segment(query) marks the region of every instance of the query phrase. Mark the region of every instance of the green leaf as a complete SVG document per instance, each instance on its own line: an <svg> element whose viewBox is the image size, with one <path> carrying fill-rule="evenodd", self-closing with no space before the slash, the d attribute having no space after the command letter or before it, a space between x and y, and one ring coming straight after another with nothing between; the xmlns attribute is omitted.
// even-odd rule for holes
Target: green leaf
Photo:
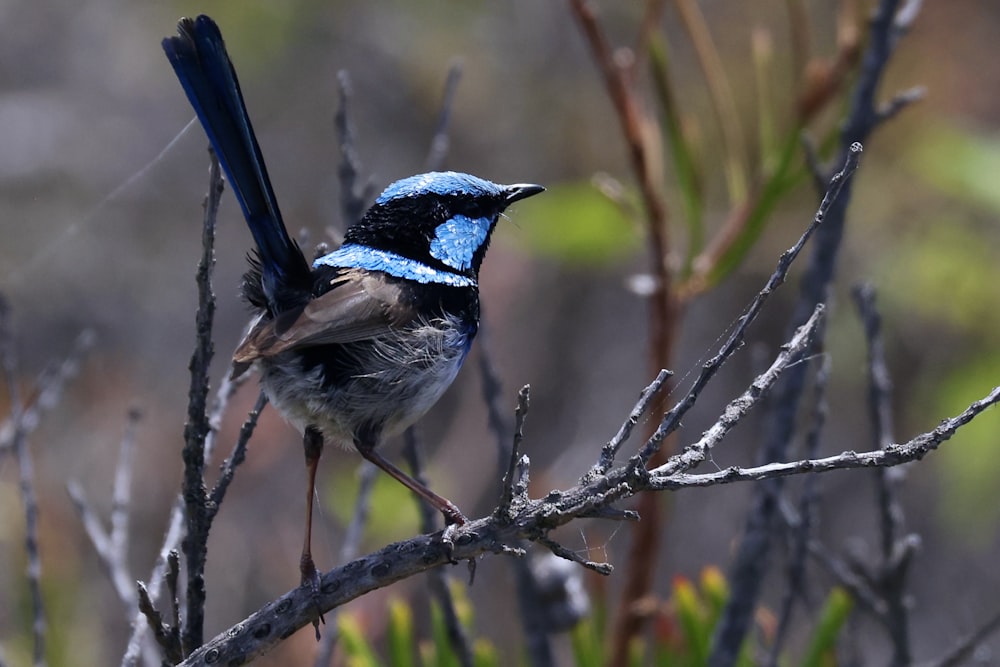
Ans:
<svg viewBox="0 0 1000 667"><path fill-rule="evenodd" d="M599 667L603 662L604 651L603 644L603 633L595 615L590 615L582 620L573 627L570 634L574 667Z"/></svg>
<svg viewBox="0 0 1000 667"><path fill-rule="evenodd" d="M836 663L831 660L837 639L840 634L853 606L852 598L841 588L833 588L825 603L811 641L801 663L801 667L827 667Z"/></svg>
<svg viewBox="0 0 1000 667"><path fill-rule="evenodd" d="M444 615L436 601L431 603L431 621L435 660L433 664L439 667L460 667L458 660L453 651L448 636L447 626Z"/></svg>
<svg viewBox="0 0 1000 667"><path fill-rule="evenodd" d="M892 251L879 254L880 284L888 298L909 317L917 316L927 320L941 322L992 341L1000 325L1000 311L995 304L1000 272L995 245L985 241L983 232L974 228L967 220L939 216L932 222L909 229L895 237Z"/></svg>
<svg viewBox="0 0 1000 667"><path fill-rule="evenodd" d="M578 182L553 185L541 196L533 199L513 216L517 229L514 237L533 252L572 264L595 265L610 264L632 253L640 245L641 237L636 226L619 205L612 201L589 183Z"/></svg>
<svg viewBox="0 0 1000 667"><path fill-rule="evenodd" d="M916 143L910 163L921 178L938 189L959 198L964 203L975 203L995 213L1000 212L1000 190L997 186L997 175L1000 171L1000 135L985 136L947 126L938 126L922 131L922 140Z"/></svg>
<svg viewBox="0 0 1000 667"><path fill-rule="evenodd" d="M799 130L797 128L787 134L777 160L776 167L759 189L755 189L746 202L746 219L734 241L721 256L707 277L706 283L710 287L716 285L737 268L744 258L754 246L766 227L771 215L778 204L801 180L806 173L800 162L794 159L800 154L800 143Z"/></svg>
<svg viewBox="0 0 1000 667"><path fill-rule="evenodd" d="M365 539L378 544L402 539L411 534L419 524L419 501L411 491L379 470L376 475L372 491L371 508L368 522L365 527ZM318 487L324 490L324 508L336 517L341 524L348 525L354 513L359 485L356 465L352 470L349 466L339 471ZM353 457L353 462L358 462L357 457Z"/></svg>
<svg viewBox="0 0 1000 667"><path fill-rule="evenodd" d="M965 539L984 547L994 542L997 530L984 529L984 526L995 526L1000 519L1000 490L996 482L1000 469L1000 450L997 446L997 435L1000 431L1000 409L994 408L982 413L973 421L962 427L953 437L953 441L939 450L942 488L949 490L942 496L939 511L945 515L947 527L960 533ZM1000 383L1000 353L994 352L988 355L978 355L934 383L935 403L929 410L936 416L954 415L967 408L970 403L981 398L993 387Z"/></svg>
<svg viewBox="0 0 1000 667"><path fill-rule="evenodd" d="M654 32L650 38L649 53L655 87L659 100L665 132L680 196L681 209L688 233L687 250L681 276L689 275L693 258L704 248L704 206L701 170L691 145L684 133L677 97L674 93L669 66L669 59L666 41L662 34Z"/></svg>
<svg viewBox="0 0 1000 667"><path fill-rule="evenodd" d="M712 628L707 622L704 604L692 582L685 578L679 577L675 579L672 598L676 606L677 616L689 646L694 664L705 664L707 661Z"/></svg>
<svg viewBox="0 0 1000 667"><path fill-rule="evenodd" d="M372 647L365 636L359 623L353 615L343 614L338 617L338 624L341 644L347 657L347 663L352 667L375 667L381 664Z"/></svg>
<svg viewBox="0 0 1000 667"><path fill-rule="evenodd" d="M413 623L413 614L409 604L405 601L393 598L389 603L389 622L387 630L387 640L390 664L394 667L414 667L414 649L415 641Z"/></svg>

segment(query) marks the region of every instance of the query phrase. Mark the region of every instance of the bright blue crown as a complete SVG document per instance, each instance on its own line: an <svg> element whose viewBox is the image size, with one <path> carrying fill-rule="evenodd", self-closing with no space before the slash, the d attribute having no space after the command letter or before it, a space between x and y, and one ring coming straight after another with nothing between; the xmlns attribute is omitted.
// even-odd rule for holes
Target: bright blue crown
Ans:
<svg viewBox="0 0 1000 667"><path fill-rule="evenodd" d="M484 196L501 196L504 192L504 188L493 182L464 173L449 171L447 172L431 172L413 176L399 180L389 185L376 200L376 204L384 204L394 199L416 197L429 194L444 196L453 195L466 195L471 197Z"/></svg>

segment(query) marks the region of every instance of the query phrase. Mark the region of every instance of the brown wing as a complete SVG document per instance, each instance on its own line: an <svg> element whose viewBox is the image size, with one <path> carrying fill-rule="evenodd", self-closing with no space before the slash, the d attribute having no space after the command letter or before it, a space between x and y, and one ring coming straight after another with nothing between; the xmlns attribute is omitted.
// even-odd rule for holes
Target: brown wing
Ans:
<svg viewBox="0 0 1000 667"><path fill-rule="evenodd" d="M274 319L257 321L234 353L235 374L239 374L256 359L269 357L291 349L310 346L355 342L376 336L390 327L398 327L413 321L417 314L402 301L399 285L386 283L383 277L358 271L351 271L340 275L334 280L329 291L307 303L303 308L287 312Z"/></svg>

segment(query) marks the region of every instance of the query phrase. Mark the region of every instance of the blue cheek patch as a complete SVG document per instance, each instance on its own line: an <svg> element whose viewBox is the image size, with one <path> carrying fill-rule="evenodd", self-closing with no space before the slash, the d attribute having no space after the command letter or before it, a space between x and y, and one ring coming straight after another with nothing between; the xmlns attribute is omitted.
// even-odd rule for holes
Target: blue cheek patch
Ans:
<svg viewBox="0 0 1000 667"><path fill-rule="evenodd" d="M313 263L313 267L328 266L339 268L355 268L382 272L395 277L410 280L424 284L436 284L459 287L477 286L474 278L440 270L397 254L357 244L346 244L337 250L318 259Z"/></svg>
<svg viewBox="0 0 1000 667"><path fill-rule="evenodd" d="M461 215L456 215L437 227L429 249L430 255L448 266L461 271L471 268L473 257L486 240L493 223L492 218L471 218Z"/></svg>

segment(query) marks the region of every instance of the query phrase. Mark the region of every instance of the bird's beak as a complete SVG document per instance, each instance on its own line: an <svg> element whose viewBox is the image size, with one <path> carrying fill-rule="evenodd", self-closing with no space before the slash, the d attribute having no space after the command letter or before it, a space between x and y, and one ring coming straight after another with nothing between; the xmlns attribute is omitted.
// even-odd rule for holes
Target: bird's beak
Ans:
<svg viewBox="0 0 1000 667"><path fill-rule="evenodd" d="M509 205L515 202L540 193L546 190L542 185L528 184L516 184L505 187L506 197L506 204Z"/></svg>

